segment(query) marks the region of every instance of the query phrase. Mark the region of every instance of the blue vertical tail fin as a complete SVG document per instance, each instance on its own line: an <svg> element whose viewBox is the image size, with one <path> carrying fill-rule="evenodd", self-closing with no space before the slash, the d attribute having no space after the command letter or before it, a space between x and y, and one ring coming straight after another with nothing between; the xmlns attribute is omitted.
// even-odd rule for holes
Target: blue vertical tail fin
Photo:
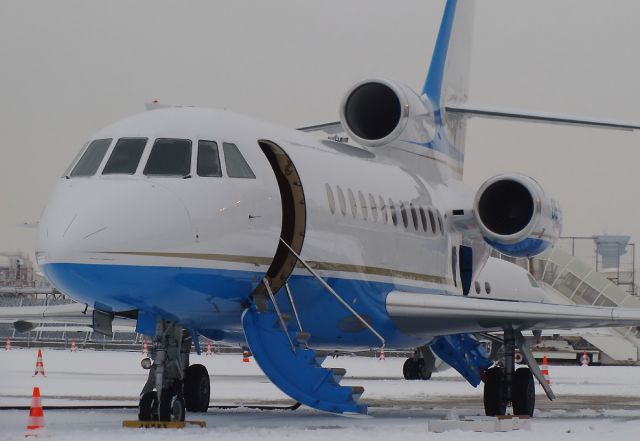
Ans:
<svg viewBox="0 0 640 441"><path fill-rule="evenodd" d="M447 115L445 109L446 105L459 105L467 100L470 68L471 49L475 0L447 0L432 59L422 93L427 96L439 116L438 122L447 127L445 133L449 142L455 146L459 151L464 152L466 125L466 119L458 115Z"/></svg>

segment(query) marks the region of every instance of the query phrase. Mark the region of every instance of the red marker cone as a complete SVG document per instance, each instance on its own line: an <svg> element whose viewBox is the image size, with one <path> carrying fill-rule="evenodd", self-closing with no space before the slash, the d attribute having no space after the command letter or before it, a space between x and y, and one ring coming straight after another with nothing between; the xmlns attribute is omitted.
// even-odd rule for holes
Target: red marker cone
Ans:
<svg viewBox="0 0 640 441"><path fill-rule="evenodd" d="M7 337L6 340L5 350L8 351L12 350L11 349L11 342L10 337Z"/></svg>
<svg viewBox="0 0 640 441"><path fill-rule="evenodd" d="M383 347L380 351L379 356L379 360L380 360L384 361L385 359L385 355Z"/></svg>
<svg viewBox="0 0 640 441"><path fill-rule="evenodd" d="M207 345L206 356L210 356L212 355L212 351L211 342L208 342Z"/></svg>
<svg viewBox="0 0 640 441"><path fill-rule="evenodd" d="M71 342L71 346L70 351L73 352L77 352L76 338L72 338Z"/></svg>
<svg viewBox="0 0 640 441"><path fill-rule="evenodd" d="M43 411L39 387L34 387L28 422L25 434L25 437L32 436L37 436L45 434L45 428Z"/></svg>
<svg viewBox="0 0 640 441"><path fill-rule="evenodd" d="M42 354L42 350L38 348L38 352L37 359L35 369L33 376L34 377L40 374L44 377L46 377L44 369Z"/></svg>
<svg viewBox="0 0 640 441"><path fill-rule="evenodd" d="M549 375L548 364L547 356L544 356L542 365L541 370L541 372L546 381L546 382L549 386L551 383Z"/></svg>
<svg viewBox="0 0 640 441"><path fill-rule="evenodd" d="M249 361L250 363L249 356L249 351L243 351L243 357L242 362L248 363Z"/></svg>

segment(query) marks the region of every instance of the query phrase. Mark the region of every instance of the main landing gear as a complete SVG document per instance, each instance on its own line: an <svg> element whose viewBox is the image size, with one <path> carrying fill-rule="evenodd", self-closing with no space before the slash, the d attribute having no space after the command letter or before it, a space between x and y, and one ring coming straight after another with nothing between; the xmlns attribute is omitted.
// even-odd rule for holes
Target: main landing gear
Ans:
<svg viewBox="0 0 640 441"><path fill-rule="evenodd" d="M532 416L535 408L535 393L534 378L530 369L526 367L515 369L515 356L516 336L513 329L509 328L504 330L504 360L502 365L498 364L490 368L485 372L484 381L484 404L486 416L494 416L505 415L509 402L512 406L514 415L525 415Z"/></svg>
<svg viewBox="0 0 640 441"><path fill-rule="evenodd" d="M189 365L189 355L192 341L192 337L174 322L158 321L156 327L156 334L152 354L153 362L147 358L142 361L143 367L149 369L149 375L141 394L138 417L140 421L184 421L186 411L197 412L206 412L209 406L210 394L210 387L209 376L206 368L199 364Z"/></svg>
<svg viewBox="0 0 640 441"><path fill-rule="evenodd" d="M435 368L435 356L428 346L424 346L417 349L412 357L406 360L403 366L403 375L406 380L428 380L430 379Z"/></svg>

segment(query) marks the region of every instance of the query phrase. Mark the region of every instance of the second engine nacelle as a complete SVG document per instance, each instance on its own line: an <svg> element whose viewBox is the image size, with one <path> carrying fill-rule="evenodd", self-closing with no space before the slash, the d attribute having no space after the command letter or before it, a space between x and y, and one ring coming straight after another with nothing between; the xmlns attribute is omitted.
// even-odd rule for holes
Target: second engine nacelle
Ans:
<svg viewBox="0 0 640 441"><path fill-rule="evenodd" d="M562 216L560 208L557 202L546 195L538 182L525 175L512 173L498 175L489 179L481 186L476 195L474 203L474 215L477 223L486 242L501 253L514 257L526 257L538 255L555 243L561 232L562 224Z"/></svg>
<svg viewBox="0 0 640 441"><path fill-rule="evenodd" d="M407 86L389 80L376 78L362 81L355 84L347 91L340 105L340 116L341 122L346 131L353 140L362 145L372 147L387 145L398 139L412 142L423 143L431 141L435 134L435 125L433 113L430 103L426 100L421 99L416 93Z"/></svg>

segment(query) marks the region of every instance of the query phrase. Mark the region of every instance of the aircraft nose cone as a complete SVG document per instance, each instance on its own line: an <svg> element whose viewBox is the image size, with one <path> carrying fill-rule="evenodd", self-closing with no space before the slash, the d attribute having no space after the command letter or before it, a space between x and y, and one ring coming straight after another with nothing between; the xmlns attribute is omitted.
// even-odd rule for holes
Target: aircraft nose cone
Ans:
<svg viewBox="0 0 640 441"><path fill-rule="evenodd" d="M52 263L98 263L107 259L113 260L112 256L106 257L109 252L134 252L147 251L154 248L170 249L192 243L195 239L188 211L180 199L167 189L144 180L89 179L65 180L55 190L39 224L37 256L41 265Z"/></svg>

